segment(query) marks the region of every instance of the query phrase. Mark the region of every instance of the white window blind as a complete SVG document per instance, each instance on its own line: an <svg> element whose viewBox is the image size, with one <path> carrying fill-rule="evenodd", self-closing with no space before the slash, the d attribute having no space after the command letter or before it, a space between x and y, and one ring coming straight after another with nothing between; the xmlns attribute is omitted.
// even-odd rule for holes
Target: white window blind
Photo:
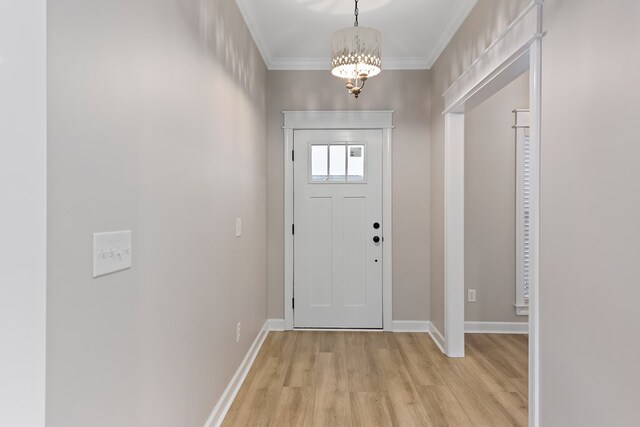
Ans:
<svg viewBox="0 0 640 427"><path fill-rule="evenodd" d="M521 274L522 276L522 283L521 285L525 300L529 298L530 275L531 269L531 260L530 256L531 246L530 238L531 234L531 220L530 222L531 209L531 146L530 142L529 129L525 129L523 141L523 170L520 184L522 188L523 196L519 202L523 207L523 216L518 220L522 221L523 228L522 245L520 249L523 251L523 262Z"/></svg>
<svg viewBox="0 0 640 427"><path fill-rule="evenodd" d="M532 276L532 200L532 189L533 179L532 172L534 152L532 148L529 132L529 110L514 110L515 116L516 170L516 278L516 299L515 303L516 314L527 315L530 289Z"/></svg>

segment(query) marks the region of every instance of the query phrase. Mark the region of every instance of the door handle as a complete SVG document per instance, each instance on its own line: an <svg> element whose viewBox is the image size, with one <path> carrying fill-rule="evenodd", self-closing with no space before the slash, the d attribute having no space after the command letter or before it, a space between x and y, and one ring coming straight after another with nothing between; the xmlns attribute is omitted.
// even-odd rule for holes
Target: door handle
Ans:
<svg viewBox="0 0 640 427"><path fill-rule="evenodd" d="M374 236L373 238L373 242L376 243L380 242L380 237L378 236Z"/></svg>
<svg viewBox="0 0 640 427"><path fill-rule="evenodd" d="M373 228L377 230L378 229L380 228L380 224L377 222L376 221L373 225Z"/></svg>

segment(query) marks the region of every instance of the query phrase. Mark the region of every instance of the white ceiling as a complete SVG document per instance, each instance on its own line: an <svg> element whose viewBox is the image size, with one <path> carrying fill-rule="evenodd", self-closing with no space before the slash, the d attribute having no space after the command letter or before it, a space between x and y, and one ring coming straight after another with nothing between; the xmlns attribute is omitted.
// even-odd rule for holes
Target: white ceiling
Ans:
<svg viewBox="0 0 640 427"><path fill-rule="evenodd" d="M330 36L336 30L353 25L354 0L236 0L240 9L269 69L322 70L329 68L330 54ZM451 39L478 0L359 0L359 22L361 26L376 28L382 32L382 57L384 69L426 69L430 68Z"/></svg>

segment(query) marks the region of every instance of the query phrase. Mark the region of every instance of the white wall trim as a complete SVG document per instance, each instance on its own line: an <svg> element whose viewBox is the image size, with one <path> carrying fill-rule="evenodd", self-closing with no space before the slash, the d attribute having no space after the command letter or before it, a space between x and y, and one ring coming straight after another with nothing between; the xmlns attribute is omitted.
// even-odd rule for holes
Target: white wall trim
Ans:
<svg viewBox="0 0 640 427"><path fill-rule="evenodd" d="M392 274L393 221L392 214L392 146L393 110L376 110L374 111L283 111L284 119L284 197L284 275L285 279L284 300L284 330L290 330L294 328L294 314L291 302L293 296L294 240L291 230L291 226L294 222L293 183L293 162L291 156L294 140L294 130L299 129L382 129L383 169L382 185L383 197L383 220L386 225L383 230L384 243L383 248L383 330L392 331L392 297L393 293Z"/></svg>
<svg viewBox="0 0 640 427"><path fill-rule="evenodd" d="M445 340L443 335L432 322L428 322L430 323L429 330L429 334L434 342L443 354L446 354L445 349Z"/></svg>
<svg viewBox="0 0 640 427"><path fill-rule="evenodd" d="M308 111L283 111L284 119L283 129L384 129L393 128L393 110L333 111L328 111L320 110L314 111L310 110Z"/></svg>
<svg viewBox="0 0 640 427"><path fill-rule="evenodd" d="M293 298L294 256L294 237L290 230L294 220L293 177L293 162L291 156L293 150L294 136L294 129L284 129L284 224L284 329L289 330L293 329L293 309L291 302Z"/></svg>
<svg viewBox="0 0 640 427"><path fill-rule="evenodd" d="M395 333L410 332L415 333L420 332L427 333L431 332L431 321L401 321L395 320L390 323L392 323L391 331ZM384 330L376 329L347 329L325 328L297 328L294 330L307 331L352 331L375 332L381 332ZM285 325L285 319L268 319L269 331L282 331L286 330Z"/></svg>
<svg viewBox="0 0 640 427"><path fill-rule="evenodd" d="M204 427L219 427L222 423L255 360L269 332L269 321L266 321L246 354L243 360L224 391L206 422Z"/></svg>
<svg viewBox="0 0 640 427"><path fill-rule="evenodd" d="M392 328L393 332L420 332L429 333L431 330L431 321L406 321L394 320L392 323Z"/></svg>
<svg viewBox="0 0 640 427"><path fill-rule="evenodd" d="M541 37L542 33L538 31L536 26L539 0L533 0L525 9L507 28L457 79L443 94L445 102L444 112L462 112L466 102L503 71L509 65L513 63L526 52L533 41Z"/></svg>
<svg viewBox="0 0 640 427"><path fill-rule="evenodd" d="M503 334L528 334L529 330L529 326L527 322L487 322L465 321L465 333L480 333Z"/></svg>
<svg viewBox="0 0 640 427"><path fill-rule="evenodd" d="M285 319L269 319L267 320L268 326L268 330L271 331L283 331L286 329L285 326Z"/></svg>
<svg viewBox="0 0 640 427"><path fill-rule="evenodd" d="M392 272L393 260L393 220L392 197L393 192L392 183L392 126L384 128L382 132L383 152L383 179L382 183L383 201L383 225L382 229L383 237L383 269L382 273L383 287L383 329L387 331L391 330L393 317L392 309L393 287L393 276ZM389 112L390 118L394 112Z"/></svg>

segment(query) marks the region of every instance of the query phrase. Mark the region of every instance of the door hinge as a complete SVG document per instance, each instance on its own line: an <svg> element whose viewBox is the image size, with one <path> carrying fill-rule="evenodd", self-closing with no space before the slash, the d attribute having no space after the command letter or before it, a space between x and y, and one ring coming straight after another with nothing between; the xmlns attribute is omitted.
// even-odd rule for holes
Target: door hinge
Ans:
<svg viewBox="0 0 640 427"><path fill-rule="evenodd" d="M295 298L292 298L292 309L295 309Z"/></svg>
<svg viewBox="0 0 640 427"><path fill-rule="evenodd" d="M292 224L292 235L296 234L295 233L295 226L296 225Z"/></svg>
<svg viewBox="0 0 640 427"><path fill-rule="evenodd" d="M292 151L292 161L294 161L295 160L294 151L293 149Z"/></svg>

